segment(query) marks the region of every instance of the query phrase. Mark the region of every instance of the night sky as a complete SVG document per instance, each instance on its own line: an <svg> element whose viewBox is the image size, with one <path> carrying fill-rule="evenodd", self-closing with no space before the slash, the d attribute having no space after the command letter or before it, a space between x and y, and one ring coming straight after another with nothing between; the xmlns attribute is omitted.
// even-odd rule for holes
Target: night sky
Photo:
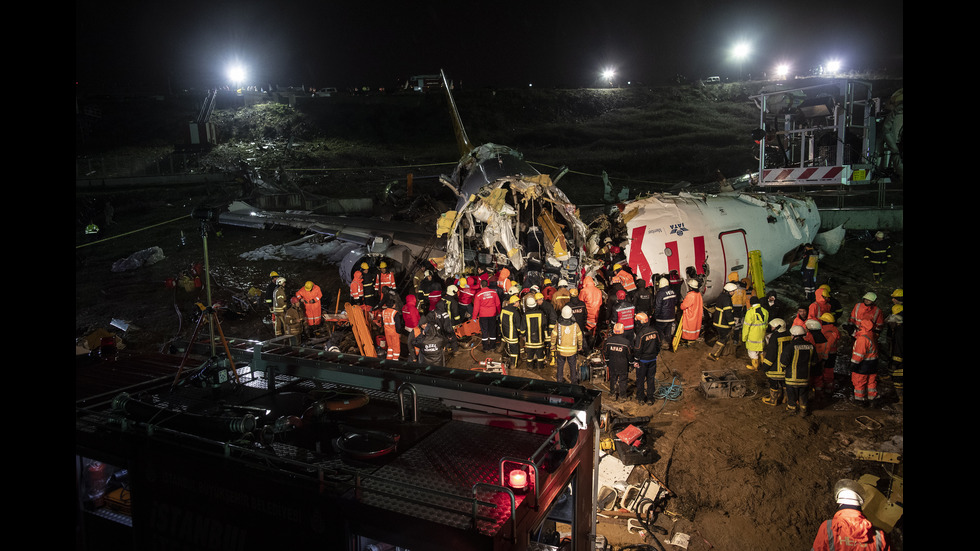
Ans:
<svg viewBox="0 0 980 551"><path fill-rule="evenodd" d="M265 2L113 1L76 4L76 79L80 85L125 84L203 88L227 85L226 68L236 60L246 67L252 84L354 87L390 87L414 74L436 73L441 68L461 85L505 87L513 86L574 87L595 85L598 72L606 66L616 68L619 82L663 83L680 74L687 78L761 76L782 61L789 62L798 75L834 56L842 60L845 70L888 70L901 76L903 65L903 2L829 0L821 2L759 0L739 2L714 0L553 2L537 1L376 2L294 1ZM740 39L752 43L752 53L740 65L729 53Z"/></svg>

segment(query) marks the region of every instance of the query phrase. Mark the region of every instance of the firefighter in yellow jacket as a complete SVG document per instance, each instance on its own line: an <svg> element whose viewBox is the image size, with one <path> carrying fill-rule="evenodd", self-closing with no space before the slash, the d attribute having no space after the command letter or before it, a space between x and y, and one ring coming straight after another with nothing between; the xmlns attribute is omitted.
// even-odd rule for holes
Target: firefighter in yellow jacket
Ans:
<svg viewBox="0 0 980 551"><path fill-rule="evenodd" d="M567 363L569 370L569 379L572 384L579 384L580 380L577 364L577 354L582 350L584 335L574 317L571 307L566 305L562 310L559 321L551 334L551 343L554 350L557 363L556 378L558 383L564 383L564 367Z"/></svg>
<svg viewBox="0 0 980 551"><path fill-rule="evenodd" d="M750 306L745 315L742 326L741 337L746 349L750 363L744 367L755 372L761 364L762 353L765 347L766 330L768 323L768 311L763 308L757 297L750 297Z"/></svg>

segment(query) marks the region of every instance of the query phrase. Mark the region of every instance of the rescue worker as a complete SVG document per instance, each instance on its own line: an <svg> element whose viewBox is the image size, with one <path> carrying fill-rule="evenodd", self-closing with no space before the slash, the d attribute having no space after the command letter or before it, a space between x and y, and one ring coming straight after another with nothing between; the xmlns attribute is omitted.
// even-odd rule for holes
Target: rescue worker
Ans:
<svg viewBox="0 0 980 551"><path fill-rule="evenodd" d="M816 290L814 294L814 301L809 305L807 317L810 319L819 320L822 315L831 311L831 306L828 300L828 292L822 287Z"/></svg>
<svg viewBox="0 0 980 551"><path fill-rule="evenodd" d="M875 233L875 238L866 246L864 259L869 265L871 270L874 283L880 283L883 277L889 261L891 257L890 250L891 246L890 242L886 240L883 232L879 231Z"/></svg>
<svg viewBox="0 0 980 551"><path fill-rule="evenodd" d="M770 332L767 338L762 362L763 368L769 384L769 395L762 399L763 403L773 406L780 404L784 396L785 378L785 369L780 360L784 345L793 338L786 329L785 321L780 318L777 318L769 321Z"/></svg>
<svg viewBox="0 0 980 551"><path fill-rule="evenodd" d="M822 332L827 341L827 354L822 367L822 388L826 395L831 396L835 390L834 371L839 351L841 335L836 325L834 316L830 313L825 313L820 318Z"/></svg>
<svg viewBox="0 0 980 551"><path fill-rule="evenodd" d="M276 271L271 271L269 276L270 280L266 287L263 297L266 306L271 310L275 292L278 286L277 282L280 276Z"/></svg>
<svg viewBox="0 0 980 551"><path fill-rule="evenodd" d="M819 320L810 318L806 321L805 328L807 332L806 336L806 340L814 346L816 356L812 364L810 382L811 387L814 392L814 400L823 401L824 397L824 378L823 367L827 360L828 356L828 343L827 338L822 331L822 324Z"/></svg>
<svg viewBox="0 0 980 551"><path fill-rule="evenodd" d="M833 316L835 320L839 320L843 318L843 306L837 298L833 296L830 286L825 283L818 288L824 290L824 295L829 305L829 311Z"/></svg>
<svg viewBox="0 0 980 551"><path fill-rule="evenodd" d="M551 335L551 345L557 358L556 379L559 384L564 382L565 365L568 365L568 373L571 384L580 384L580 375L577 363L577 355L581 352L584 338L583 333L574 319L571 308L566 305L562 310L561 315Z"/></svg>
<svg viewBox="0 0 980 551"><path fill-rule="evenodd" d="M674 289L666 278L661 278L659 282L659 288L656 293L654 301L654 309L653 314L656 326L661 335L661 341L668 346L672 339L676 329L678 297Z"/></svg>
<svg viewBox="0 0 980 551"><path fill-rule="evenodd" d="M453 321L453 314L450 310L453 301L445 300L440 298L437 302L433 314L434 322L443 336L447 341L447 351L451 353L455 352L458 347L458 342Z"/></svg>
<svg viewBox="0 0 980 551"><path fill-rule="evenodd" d="M641 278L635 278L636 290L633 302L636 313L642 312L652 317L654 310L654 292L652 288L647 286L645 280Z"/></svg>
<svg viewBox="0 0 980 551"><path fill-rule="evenodd" d="M376 289L375 289L376 277L367 261L360 263L360 270L362 274L363 304L372 309L376 306L378 299L378 295Z"/></svg>
<svg viewBox="0 0 980 551"><path fill-rule="evenodd" d="M460 277L457 283L459 289L458 298L459 304L465 318L470 319L475 319L473 314L474 307L473 302L476 294L479 290L475 285L475 278L471 277L467 278Z"/></svg>
<svg viewBox="0 0 980 551"><path fill-rule="evenodd" d="M482 351L487 352L495 350L497 346L498 334L498 317L501 312L501 300L497 292L489 287L487 281L482 281L480 290L475 296L473 302L473 318L479 321L481 335Z"/></svg>
<svg viewBox="0 0 980 551"><path fill-rule="evenodd" d="M272 319L274 328L274 334L276 337L284 335L286 330L284 314L288 304L285 288L286 279L279 276L276 280L276 287L273 293L270 311L272 315Z"/></svg>
<svg viewBox="0 0 980 551"><path fill-rule="evenodd" d="M884 325L884 317L881 311L875 303L877 299L877 295L873 292L867 292L862 298L862 302L855 304L851 311L849 321L852 326L859 327L859 321L866 320L872 323L872 329L876 334L880 332Z"/></svg>
<svg viewBox="0 0 980 551"><path fill-rule="evenodd" d="M498 274L496 279L497 283L497 288L503 293L508 293L511 287L515 283L510 278L510 270L507 268L502 268Z"/></svg>
<svg viewBox="0 0 980 551"><path fill-rule="evenodd" d="M635 294L636 288L634 277L629 272L625 270L621 264L615 264L613 267L613 276L610 281L611 285L617 283L621 285L627 296L631 301Z"/></svg>
<svg viewBox="0 0 980 551"><path fill-rule="evenodd" d="M791 340L784 344L779 360L785 368L785 386L787 402L786 409L792 413L800 412L804 416L809 415L810 370L816 359L816 354L813 344L806 340L807 329L800 326L792 326L790 330Z"/></svg>
<svg viewBox="0 0 980 551"><path fill-rule="evenodd" d="M758 298L753 296L749 299L750 305L745 315L741 333L741 339L745 346L750 363L745 366L748 370L754 371L758 370L761 364L761 359L765 346L765 341L768 324L768 311L763 308Z"/></svg>
<svg viewBox="0 0 980 551"><path fill-rule="evenodd" d="M717 361L731 338L734 321L734 314L732 302L732 297L737 289L737 284L730 282L724 285L723 290L715 304L715 308L712 317L712 322L717 334L717 339L712 350L708 355L709 360Z"/></svg>
<svg viewBox="0 0 980 551"><path fill-rule="evenodd" d="M633 355L636 367L636 400L638 404L653 404L656 386L657 357L661 347L659 334L654 326L649 323L649 316L641 311L636 316L636 335L633 342Z"/></svg>
<svg viewBox="0 0 980 551"><path fill-rule="evenodd" d="M699 338L701 330L703 311L703 297L698 290L698 284L697 280L692 278L688 282L689 291L687 293L680 306L682 314L681 335L682 343L686 346L695 341Z"/></svg>
<svg viewBox="0 0 980 551"><path fill-rule="evenodd" d="M572 310L573 316L576 320L585 337L583 345L583 354L587 356L591 352L592 348L587 329L587 322L586 305L579 297L579 291L577 287L571 287L569 290L569 300L567 304Z"/></svg>
<svg viewBox="0 0 980 551"><path fill-rule="evenodd" d="M866 407L873 404L878 397L877 390L878 348L872 322L866 319L858 321L858 328L855 334L850 363L852 384L854 389L853 401L862 407Z"/></svg>
<svg viewBox="0 0 980 551"><path fill-rule="evenodd" d="M627 397L628 371L633 361L632 344L624 335L623 325L618 323L613 325L612 334L605 341L602 348L603 357L609 373L609 387L612 393L612 401L618 401Z"/></svg>
<svg viewBox="0 0 980 551"><path fill-rule="evenodd" d="M537 292L533 295L539 309L544 313L546 323L545 338L545 343L550 343L558 321L558 316L552 304L544 299L543 293ZM553 348L549 346L546 351L546 358L551 365L556 365L556 360Z"/></svg>
<svg viewBox="0 0 980 551"><path fill-rule="evenodd" d="M382 323L385 337L386 349L386 360L399 360L401 347L400 336L404 328L403 320L400 311L391 305L386 305L383 309L381 315Z"/></svg>
<svg viewBox="0 0 980 551"><path fill-rule="evenodd" d="M421 315L417 307L417 297L413 294L409 294L406 299L401 311L403 328L406 334L410 336L414 335L421 321Z"/></svg>
<svg viewBox="0 0 980 551"><path fill-rule="evenodd" d="M557 312L561 312L565 305L567 305L571 297L567 280L559 280L557 288L551 299L552 304Z"/></svg>
<svg viewBox="0 0 980 551"><path fill-rule="evenodd" d="M284 313L284 319L285 331L290 337L290 343L295 346L300 344L300 340L303 332L305 318L304 314L300 311L300 299L294 296L290 300L290 304Z"/></svg>
<svg viewBox="0 0 980 551"><path fill-rule="evenodd" d="M579 298L586 304L586 330L587 340L591 349L595 338L598 320L603 300L602 291L597 288L592 277L588 275L584 277L581 290L579 292Z"/></svg>
<svg viewBox="0 0 980 551"><path fill-rule="evenodd" d="M438 279L433 271L429 270L425 274L425 279L422 284L422 289L425 300L423 303L427 312L433 312L442 295L443 286L442 282Z"/></svg>
<svg viewBox="0 0 980 551"><path fill-rule="evenodd" d="M611 323L621 323L624 327L624 335L628 340L632 340L635 335L634 326L635 328L635 308L632 303L628 300L626 291L622 290L618 290L616 296L618 302L611 313Z"/></svg>
<svg viewBox="0 0 980 551"><path fill-rule="evenodd" d="M539 307L533 295L527 295L524 302L523 321L524 328L526 360L530 369L539 369L544 367L547 321L545 314Z"/></svg>
<svg viewBox="0 0 980 551"><path fill-rule="evenodd" d="M803 247L803 255L801 261L800 271L802 279L803 290L806 301L812 301L816 285L816 278L819 256L812 243L806 243Z"/></svg>
<svg viewBox="0 0 980 551"><path fill-rule="evenodd" d="M321 324L322 320L321 311L321 305L322 293L319 287L311 281L307 281L302 288L297 291L295 296L304 304L306 320L306 331L312 335Z"/></svg>
<svg viewBox="0 0 980 551"><path fill-rule="evenodd" d="M446 366L445 355L446 339L441 333L436 323L427 323L423 325L420 333L412 336L409 340L409 344L412 355L415 355L415 350L419 349L417 361L426 365Z"/></svg>
<svg viewBox="0 0 980 551"><path fill-rule="evenodd" d="M515 294L509 296L507 303L501 308L500 317L500 337L504 344L503 357L506 365L510 368L515 368L518 364L520 357L520 338L524 331L524 327L523 323L524 319L519 307L519 297Z"/></svg>
<svg viewBox="0 0 980 551"><path fill-rule="evenodd" d="M862 512L864 488L860 483L849 479L842 479L837 482L833 489L834 500L838 507L832 519L823 521L816 534L810 551L890 551L891 547L887 541L883 530L875 528L870 520Z"/></svg>
<svg viewBox="0 0 980 551"><path fill-rule="evenodd" d="M364 293L363 276L362 271L359 270L354 272L351 283L349 287L349 291L352 305L360 305L364 299Z"/></svg>
<svg viewBox="0 0 980 551"><path fill-rule="evenodd" d="M775 291L769 291L763 301L762 299L762 307L767 311L769 320L781 318L784 313L784 307L781 301L777 297Z"/></svg>
<svg viewBox="0 0 980 551"><path fill-rule="evenodd" d="M449 322L452 328L454 334L457 327L462 324L463 320L462 312L458 302L458 287L452 284L447 286L445 291L439 301L445 304L449 318Z"/></svg>
<svg viewBox="0 0 980 551"><path fill-rule="evenodd" d="M389 271L387 263L388 262L382 261L378 264L378 272L375 278L374 290L379 297L385 296L387 289L397 290L396 287L395 277L393 273Z"/></svg>
<svg viewBox="0 0 980 551"><path fill-rule="evenodd" d="M891 314L903 314L903 295L904 293L903 289L895 289L891 295L893 305L891 309Z"/></svg>

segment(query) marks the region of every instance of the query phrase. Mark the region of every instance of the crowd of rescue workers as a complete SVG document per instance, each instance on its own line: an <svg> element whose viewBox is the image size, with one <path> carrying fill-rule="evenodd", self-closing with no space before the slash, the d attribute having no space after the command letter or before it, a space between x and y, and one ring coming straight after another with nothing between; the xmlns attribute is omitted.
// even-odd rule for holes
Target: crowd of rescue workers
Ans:
<svg viewBox="0 0 980 551"><path fill-rule="evenodd" d="M522 366L538 373L554 365L557 383L578 384L590 378L589 358L598 357L604 366L611 401L628 400L629 372L635 370L634 400L639 404L655 402L658 354L703 342L709 347L708 358L714 361L742 346L748 359L747 370L764 372L770 387L761 401L772 406L785 403L788 410L803 415L833 397L838 356L850 349L848 363L852 390L848 399L865 408L880 403L878 376L891 379L900 405L903 391L902 348L902 289L893 290L888 315L878 304L878 295L870 291L846 313L827 283L817 287L818 253L810 243L801 250L800 271L804 298L793 313L773 291L757 297L750 279L731 273L712 308L704 309L705 275L690 266L683 278L675 270L646 280L634 275L622 251L607 238L600 253L603 266L573 284L554 273L532 267L515 274L507 267L477 265L469 275L442 279L430 265L417 270L400 294L395 276L385 261L363 262L353 276L349 291L350 303L363 310L379 335L378 343L387 360L404 360L442 366L468 342L486 352L499 352L504 370ZM275 334L299 345L320 335L325 318L321 306L323 296L319 286L309 280L291 298L286 290L286 279L273 271L264 297L271 311ZM873 281L881 282L891 255L891 245L880 231L864 250ZM339 351L336 339L329 339L325 348Z"/></svg>

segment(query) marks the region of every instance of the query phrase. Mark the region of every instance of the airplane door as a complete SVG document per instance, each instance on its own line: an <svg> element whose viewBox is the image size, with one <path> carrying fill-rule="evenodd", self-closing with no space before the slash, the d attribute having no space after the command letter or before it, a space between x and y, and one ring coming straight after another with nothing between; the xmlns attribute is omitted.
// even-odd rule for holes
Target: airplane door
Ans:
<svg viewBox="0 0 980 551"><path fill-rule="evenodd" d="M725 272L722 276L722 281L727 281L728 274L736 271L740 280L748 275L748 270L749 266L747 242L744 231L739 230L722 233L719 237L722 245L722 249Z"/></svg>

